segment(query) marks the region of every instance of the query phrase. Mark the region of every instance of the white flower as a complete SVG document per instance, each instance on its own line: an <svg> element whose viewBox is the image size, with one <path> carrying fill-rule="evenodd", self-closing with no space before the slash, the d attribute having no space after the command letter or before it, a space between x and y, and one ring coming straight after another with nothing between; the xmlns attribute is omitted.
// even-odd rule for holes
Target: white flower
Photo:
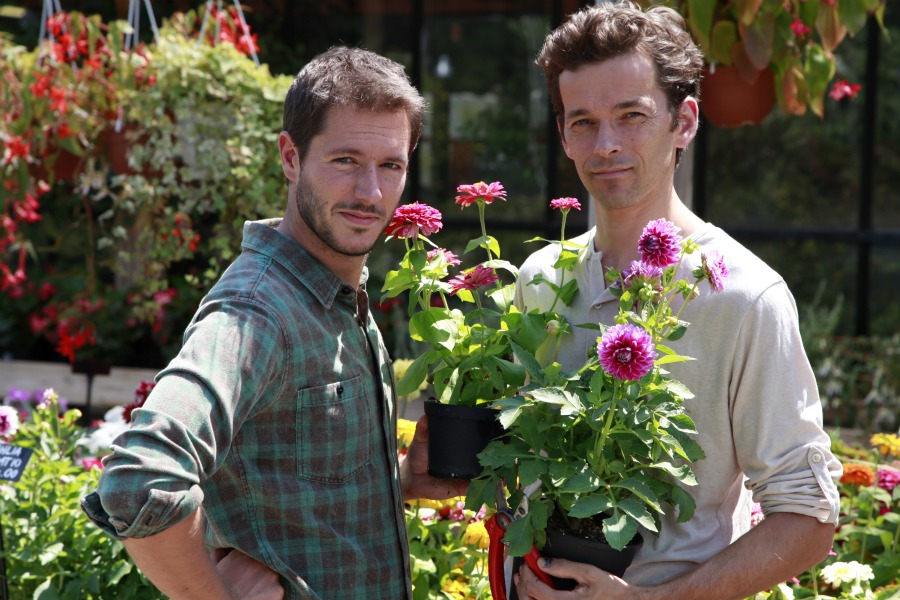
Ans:
<svg viewBox="0 0 900 600"><path fill-rule="evenodd" d="M870 566L861 564L855 560L849 562L836 562L823 568L821 572L822 579L827 583L836 587L848 583L852 584L874 579L874 574Z"/></svg>
<svg viewBox="0 0 900 600"><path fill-rule="evenodd" d="M10 406L0 406L0 437L10 437L16 434L20 424L18 412L16 409Z"/></svg>
<svg viewBox="0 0 900 600"><path fill-rule="evenodd" d="M128 429L129 425L124 420L124 406L117 406L106 412L104 416L104 422L99 427L89 434L81 437L76 444L86 446L91 454L95 456L99 456L106 453L110 448L114 439L120 434Z"/></svg>

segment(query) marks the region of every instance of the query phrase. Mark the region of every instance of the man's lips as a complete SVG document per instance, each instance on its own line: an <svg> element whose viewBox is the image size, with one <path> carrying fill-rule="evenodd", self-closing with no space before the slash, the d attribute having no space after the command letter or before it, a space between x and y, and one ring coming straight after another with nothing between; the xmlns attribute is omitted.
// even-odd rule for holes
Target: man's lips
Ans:
<svg viewBox="0 0 900 600"><path fill-rule="evenodd" d="M381 215L369 212L355 211L340 211L341 216L351 223L358 226L368 226L374 224L379 223L383 220Z"/></svg>
<svg viewBox="0 0 900 600"><path fill-rule="evenodd" d="M629 171L630 167L617 167L597 169L589 169L590 176L597 178L614 178L622 175Z"/></svg>

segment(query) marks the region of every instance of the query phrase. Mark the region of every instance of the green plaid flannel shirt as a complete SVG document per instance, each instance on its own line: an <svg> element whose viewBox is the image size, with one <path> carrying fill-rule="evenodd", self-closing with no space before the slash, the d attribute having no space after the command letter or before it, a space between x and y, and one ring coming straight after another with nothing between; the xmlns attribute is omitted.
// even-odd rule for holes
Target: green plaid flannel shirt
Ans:
<svg viewBox="0 0 900 600"><path fill-rule="evenodd" d="M409 557L397 461L396 410L391 364L377 328L368 312L366 291L345 284L294 241L274 229L277 220L245 224L242 253L202 302L186 332L181 353L157 376L157 384L143 408L133 411L131 428L115 440L97 491L82 501L87 515L116 538L145 537L160 532L202 507L207 525L206 540L209 548L235 548L266 564L281 575L288 598L395 599L410 597Z"/></svg>

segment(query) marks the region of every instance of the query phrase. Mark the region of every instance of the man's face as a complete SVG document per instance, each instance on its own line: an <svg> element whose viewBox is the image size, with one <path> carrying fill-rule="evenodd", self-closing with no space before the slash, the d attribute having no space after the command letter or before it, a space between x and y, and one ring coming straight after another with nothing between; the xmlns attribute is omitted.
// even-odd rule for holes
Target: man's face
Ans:
<svg viewBox="0 0 900 600"><path fill-rule="evenodd" d="M675 148L688 145L692 133L686 134L684 121L675 128L663 91L657 86L653 62L641 53L634 52L598 63L583 66L574 71L564 71L559 78L560 91L565 113L559 126L566 154L572 159L585 187L604 209L620 209L669 197L675 165ZM681 121L690 120L690 114L684 114Z"/></svg>
<svg viewBox="0 0 900 600"><path fill-rule="evenodd" d="M409 147L410 129L406 112L376 112L336 106L329 111L323 131L314 137L305 156L298 157L299 167L294 185L293 201L302 220L299 226L307 230L303 237L327 253L350 257L364 256L375 246L398 203L405 184L408 163L407 152Z"/></svg>

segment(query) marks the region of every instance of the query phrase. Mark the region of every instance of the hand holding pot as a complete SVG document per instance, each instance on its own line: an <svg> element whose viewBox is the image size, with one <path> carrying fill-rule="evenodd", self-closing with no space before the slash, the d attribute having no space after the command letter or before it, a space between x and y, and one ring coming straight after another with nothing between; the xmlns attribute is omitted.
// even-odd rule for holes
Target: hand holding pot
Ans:
<svg viewBox="0 0 900 600"><path fill-rule="evenodd" d="M538 565L543 572L557 578L573 579L578 583L577 587L570 591L553 590L541 581L528 567L523 565L515 577L516 588L519 599L548 600L580 600L595 599L612 600L620 598L634 599L634 589L623 580L594 566L562 559L545 559L538 562Z"/></svg>
<svg viewBox="0 0 900 600"><path fill-rule="evenodd" d="M468 481L442 479L428 475L428 417L423 415L417 422L415 434L405 456L400 456L400 469L403 497L408 500L422 498L441 500L465 495L468 487Z"/></svg>

